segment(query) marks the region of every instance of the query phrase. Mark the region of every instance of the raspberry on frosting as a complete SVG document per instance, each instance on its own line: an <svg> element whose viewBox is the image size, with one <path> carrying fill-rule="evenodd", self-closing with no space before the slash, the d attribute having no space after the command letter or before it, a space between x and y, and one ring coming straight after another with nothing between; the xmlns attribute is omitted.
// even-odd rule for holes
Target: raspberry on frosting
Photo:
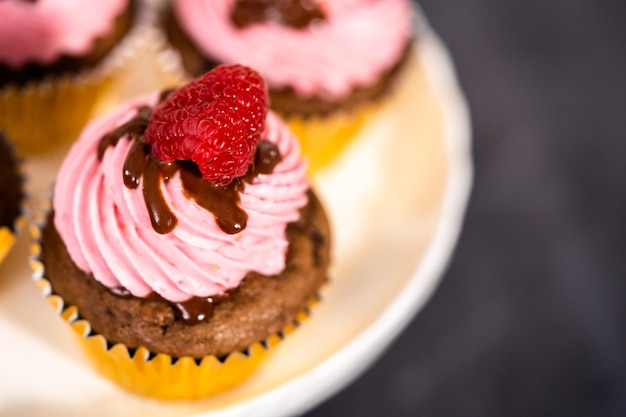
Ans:
<svg viewBox="0 0 626 417"><path fill-rule="evenodd" d="M245 174L254 157L257 143L263 131L269 103L265 82L258 73L249 68L239 65L221 65L201 76L175 91L162 103L156 108L145 132L145 140L151 146L153 155L166 162L177 160L191 160L195 162L204 178L218 185L228 185L236 178Z"/></svg>

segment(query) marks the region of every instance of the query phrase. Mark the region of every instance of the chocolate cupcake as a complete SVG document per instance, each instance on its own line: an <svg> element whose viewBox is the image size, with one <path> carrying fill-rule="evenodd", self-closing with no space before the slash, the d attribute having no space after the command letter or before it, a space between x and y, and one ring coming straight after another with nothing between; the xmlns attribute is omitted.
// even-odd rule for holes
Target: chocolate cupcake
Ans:
<svg viewBox="0 0 626 417"><path fill-rule="evenodd" d="M272 108L284 117L302 143L303 153L311 161L312 169L322 167L332 160L387 97L400 76L409 65L413 42L413 10L409 0L373 0L329 1L301 0L217 0L209 2L195 2L173 0L163 14L162 24L172 47L179 52L184 70L193 77L218 64L240 62L255 68L265 77L269 85Z"/></svg>
<svg viewBox="0 0 626 417"><path fill-rule="evenodd" d="M78 0L5 0L0 3L0 120L0 124L6 131L21 153L39 153L76 137L102 98L108 94L124 76L139 45L146 14L138 0L115 0L99 2L86 2Z"/></svg>
<svg viewBox="0 0 626 417"><path fill-rule="evenodd" d="M221 66L173 92L152 95L123 104L106 117L90 122L63 162L55 187L52 208L38 238L42 249L34 266L42 289L64 318L73 324L101 372L132 391L163 398L197 398L233 386L251 372L270 347L302 320L328 276L330 233L327 218L306 177L306 165L300 157L297 141L278 117L267 109L267 94L261 76L244 66Z"/></svg>
<svg viewBox="0 0 626 417"><path fill-rule="evenodd" d="M21 217L24 196L23 185L23 178L20 171L19 161L15 154L13 146L7 138L2 130L0 130L0 262L3 260L13 245L18 229L18 221Z"/></svg>

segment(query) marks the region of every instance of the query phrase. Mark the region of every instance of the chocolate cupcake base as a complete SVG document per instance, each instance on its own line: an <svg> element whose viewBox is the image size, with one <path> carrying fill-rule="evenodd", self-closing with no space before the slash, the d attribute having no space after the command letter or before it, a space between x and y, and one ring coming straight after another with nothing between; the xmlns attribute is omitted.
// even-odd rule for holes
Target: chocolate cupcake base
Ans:
<svg viewBox="0 0 626 417"><path fill-rule="evenodd" d="M21 172L20 166L21 162L17 156L13 146L2 130L0 130L0 262L2 262L12 248L14 244L19 230L25 221L25 217L22 216L25 196L24 189L24 179Z"/></svg>
<svg viewBox="0 0 626 417"><path fill-rule="evenodd" d="M217 299L208 318L196 324L187 324L176 315L176 307L167 301L120 296L96 281L93 276L78 269L71 259L64 244L54 227L52 212L41 235L41 259L46 278L50 283L52 293L60 296L66 305L75 305L79 316L89 322L92 331L103 336L110 345L120 343L131 349L144 348L153 353L165 354L175 357L203 358L209 355L220 357L239 351L244 351L254 343L263 341L279 333L294 321L299 313L305 309L327 279L326 275L330 256L330 237L328 221L314 192L308 192L309 202L301 211L301 220L290 224L287 229L289 244L286 267L281 274L272 277L250 272L240 286Z"/></svg>
<svg viewBox="0 0 626 417"><path fill-rule="evenodd" d="M2 130L0 130L0 227L5 227L15 234L15 222L21 211L21 203L23 199L23 180L20 172L18 160L14 150L13 146Z"/></svg>

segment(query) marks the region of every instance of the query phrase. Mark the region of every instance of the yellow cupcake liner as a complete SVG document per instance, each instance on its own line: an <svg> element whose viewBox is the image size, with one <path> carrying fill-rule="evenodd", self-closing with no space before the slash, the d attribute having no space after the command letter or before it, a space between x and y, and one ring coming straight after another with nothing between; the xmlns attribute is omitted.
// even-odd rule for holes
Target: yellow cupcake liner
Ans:
<svg viewBox="0 0 626 417"><path fill-rule="evenodd" d="M20 232L24 229L28 221L25 212L24 201L25 197L22 197L22 211L15 220L12 227L8 227L4 226L0 227L0 263L2 263L9 253L15 244Z"/></svg>
<svg viewBox="0 0 626 417"><path fill-rule="evenodd" d="M0 228L0 262L2 262L13 245L15 241L15 236L10 228L4 226Z"/></svg>
<svg viewBox="0 0 626 417"><path fill-rule="evenodd" d="M0 126L5 130L20 152L26 154L34 154L44 152L70 140L76 137L90 117L97 103L98 97L112 84L112 77L104 76L93 79L76 80L69 77L29 84L21 88L9 85L0 91Z"/></svg>
<svg viewBox="0 0 626 417"><path fill-rule="evenodd" d="M283 116L285 121L300 143L301 153L309 162L309 172L315 172L328 166L336 159L363 127L376 111L377 107L376 103L363 105L352 113L338 112L325 116L317 116L304 118L297 116Z"/></svg>
<svg viewBox="0 0 626 417"><path fill-rule="evenodd" d="M418 62L418 56L415 48L413 48L399 72L395 75L386 92L381 96L369 102L361 104L351 111L337 111L324 116L303 117L295 115L283 115L284 119L300 142L302 155L309 161L309 172L316 172L329 166L367 126L372 120L392 105L397 96L397 91L401 90Z"/></svg>
<svg viewBox="0 0 626 417"><path fill-rule="evenodd" d="M154 353L143 347L130 348L121 343L111 343L103 336L95 332L88 321L82 318L76 306L67 304L61 296L54 293L51 284L45 277L45 267L41 259L41 226L31 224L31 232L34 242L30 248L30 264L35 282L48 302L62 319L71 326L88 358L100 374L128 390L143 395L160 399L197 399L222 392L239 384L250 375L277 344L309 317L311 307L318 302L314 299L294 320L281 331L259 342L254 343L241 352L237 351L221 357L211 355L200 358L186 357L177 358L166 354Z"/></svg>

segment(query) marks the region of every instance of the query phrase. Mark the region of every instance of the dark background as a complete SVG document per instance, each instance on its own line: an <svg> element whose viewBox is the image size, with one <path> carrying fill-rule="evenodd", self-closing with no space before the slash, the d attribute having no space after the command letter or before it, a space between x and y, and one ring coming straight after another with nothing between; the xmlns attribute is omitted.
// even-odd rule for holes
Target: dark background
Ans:
<svg viewBox="0 0 626 417"><path fill-rule="evenodd" d="M475 183L464 228L453 259L434 297L374 366L354 383L306 415L310 416L626 416L626 0L420 0L421 5L430 22L450 50L472 111L475 170Z"/></svg>

